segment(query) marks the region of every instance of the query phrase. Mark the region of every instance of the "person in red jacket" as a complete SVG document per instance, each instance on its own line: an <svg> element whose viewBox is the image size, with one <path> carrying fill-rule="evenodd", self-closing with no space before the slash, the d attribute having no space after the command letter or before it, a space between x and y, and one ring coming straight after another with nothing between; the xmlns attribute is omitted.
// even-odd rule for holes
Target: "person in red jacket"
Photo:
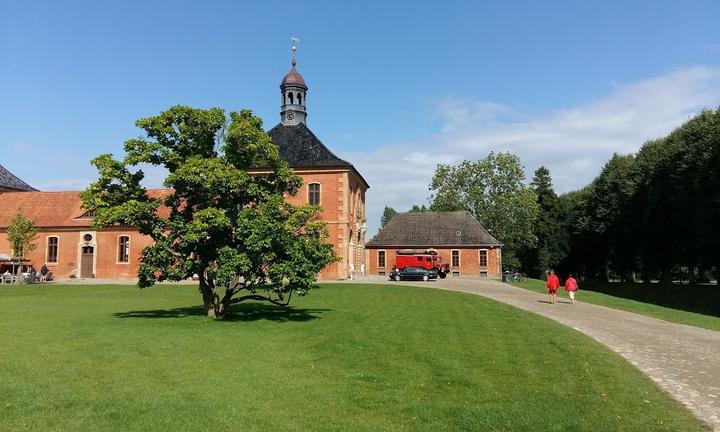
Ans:
<svg viewBox="0 0 720 432"><path fill-rule="evenodd" d="M553 270L551 270L547 278L547 287L550 298L550 303L555 305L556 299L556 294L559 287L559 279L555 274Z"/></svg>
<svg viewBox="0 0 720 432"><path fill-rule="evenodd" d="M567 279L566 279L564 288L568 293L571 300L571 303L574 304L575 298L575 293L578 289L578 285L576 280L574 279L572 274L570 274Z"/></svg>

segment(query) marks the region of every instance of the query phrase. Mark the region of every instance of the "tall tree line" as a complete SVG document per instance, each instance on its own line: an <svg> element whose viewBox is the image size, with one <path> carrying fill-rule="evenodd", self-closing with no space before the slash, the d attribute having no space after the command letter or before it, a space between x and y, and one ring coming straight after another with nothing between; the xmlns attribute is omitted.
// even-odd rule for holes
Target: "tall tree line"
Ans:
<svg viewBox="0 0 720 432"><path fill-rule="evenodd" d="M717 275L720 262L720 109L704 111L675 130L667 137L647 142L636 155L615 155L606 163L598 177L582 190L560 196L559 200L567 236L567 254L558 265L565 271L579 272L589 279L596 280L618 279L625 280L669 280L685 279L691 282Z"/></svg>

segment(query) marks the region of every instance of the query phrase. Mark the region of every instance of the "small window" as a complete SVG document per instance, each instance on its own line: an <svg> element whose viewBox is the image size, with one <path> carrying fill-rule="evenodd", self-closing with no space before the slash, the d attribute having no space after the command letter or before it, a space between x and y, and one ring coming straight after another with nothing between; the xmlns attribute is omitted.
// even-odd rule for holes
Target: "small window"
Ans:
<svg viewBox="0 0 720 432"><path fill-rule="evenodd" d="M308 204L313 205L320 206L320 184L316 183L308 184Z"/></svg>
<svg viewBox="0 0 720 432"><path fill-rule="evenodd" d="M129 262L129 254L130 238L127 236L120 236L118 240L118 262Z"/></svg>
<svg viewBox="0 0 720 432"><path fill-rule="evenodd" d="M297 93L297 103L300 105L302 105L302 97L301 93Z"/></svg>
<svg viewBox="0 0 720 432"><path fill-rule="evenodd" d="M419 256L417 258L418 263L419 262L423 261L423 257Z"/></svg>
<svg viewBox="0 0 720 432"><path fill-rule="evenodd" d="M483 278L487 278L488 276L488 272L486 271L481 271L480 273L480 277Z"/></svg>
<svg viewBox="0 0 720 432"><path fill-rule="evenodd" d="M459 267L460 265L460 258L459 251L457 250L453 250L451 256L451 266L454 267Z"/></svg>
<svg viewBox="0 0 720 432"><path fill-rule="evenodd" d="M386 252L384 251L378 251L378 267L380 268L384 268L386 264Z"/></svg>
<svg viewBox="0 0 720 432"><path fill-rule="evenodd" d="M290 104L294 104L294 96L292 92L289 93L289 98Z"/></svg>
<svg viewBox="0 0 720 432"><path fill-rule="evenodd" d="M453 271L452 274L453 277L458 277L460 276L460 272L458 271Z"/></svg>
<svg viewBox="0 0 720 432"><path fill-rule="evenodd" d="M479 266L482 267L487 267L488 261L488 251L486 250L480 250L479 253Z"/></svg>
<svg viewBox="0 0 720 432"><path fill-rule="evenodd" d="M48 237L47 244L47 263L57 263L58 259L58 237Z"/></svg>

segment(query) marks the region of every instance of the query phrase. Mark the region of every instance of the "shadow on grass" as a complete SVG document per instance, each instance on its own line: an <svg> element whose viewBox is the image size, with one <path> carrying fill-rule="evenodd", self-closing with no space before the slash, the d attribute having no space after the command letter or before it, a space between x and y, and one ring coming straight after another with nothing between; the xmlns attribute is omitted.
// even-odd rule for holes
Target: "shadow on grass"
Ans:
<svg viewBox="0 0 720 432"><path fill-rule="evenodd" d="M331 311L331 309L309 308L297 308L290 306L279 306L267 304L253 303L246 303L232 306L222 321L226 322L249 321L258 321L265 320L279 322L301 322L319 319L321 313ZM123 318L158 319L195 317L204 317L206 314L203 306L194 306L169 309L132 311L112 313L114 317Z"/></svg>
<svg viewBox="0 0 720 432"><path fill-rule="evenodd" d="M694 285L639 283L604 283L590 282L585 284L584 289L612 296L665 307L717 317L720 317L720 288L716 285Z"/></svg>

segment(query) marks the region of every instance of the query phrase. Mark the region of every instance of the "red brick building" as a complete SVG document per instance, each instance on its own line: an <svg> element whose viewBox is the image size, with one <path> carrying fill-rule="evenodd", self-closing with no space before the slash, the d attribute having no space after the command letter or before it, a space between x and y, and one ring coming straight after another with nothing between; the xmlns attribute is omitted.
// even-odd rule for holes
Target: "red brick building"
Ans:
<svg viewBox="0 0 720 432"><path fill-rule="evenodd" d="M502 257L502 244L496 239L468 212L413 212L396 214L375 237L366 244L368 259L367 273L371 275L388 275L394 266L397 250L414 249L419 252L431 249L437 251L442 258L442 262L450 264L450 276L461 277L486 277L496 279L501 279Z"/></svg>
<svg viewBox="0 0 720 432"><path fill-rule="evenodd" d="M39 230L36 240L36 249L26 254L27 263L32 264L38 269L45 263L56 278L132 278L136 276L139 264L139 255L143 248L151 244L152 240L148 237L141 235L131 227L115 227L98 230L90 228L92 216L81 208L82 202L78 192L12 192L0 193L0 252L9 254L12 248L8 241L6 227L18 212L30 219ZM169 192L161 189L147 191L151 197L161 197Z"/></svg>
<svg viewBox="0 0 720 432"><path fill-rule="evenodd" d="M108 228L100 230L89 229L93 215L82 210L79 192L38 192L0 166L0 253L11 253L6 231L7 224L19 212L31 219L40 230L36 250L26 255L32 264L38 267L46 262L57 277L102 278L136 277L139 255L143 248L151 243L151 239L141 235L131 227ZM291 69L281 82L281 122L267 133L279 148L281 155L303 180L303 185L297 195L287 200L294 204L314 204L322 207L321 219L328 223L329 239L341 260L325 268L318 277L325 279L344 279L348 277L351 264L357 269L364 263L366 222L365 211L365 193L369 186L352 164L337 157L306 126L306 97L308 89L303 77L297 72L294 57ZM152 195L162 195L169 191L159 189L148 191ZM264 168L258 167L257 172L262 172Z"/></svg>

